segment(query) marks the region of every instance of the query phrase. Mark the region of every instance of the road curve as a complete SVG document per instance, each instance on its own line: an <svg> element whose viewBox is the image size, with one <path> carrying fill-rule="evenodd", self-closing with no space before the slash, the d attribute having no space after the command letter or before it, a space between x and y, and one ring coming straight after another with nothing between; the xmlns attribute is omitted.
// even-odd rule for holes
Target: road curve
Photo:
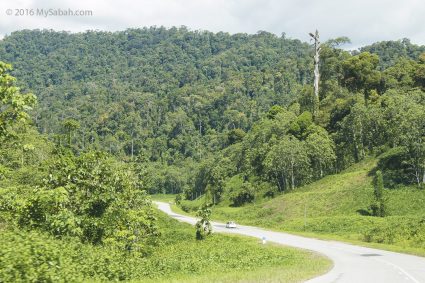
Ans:
<svg viewBox="0 0 425 283"><path fill-rule="evenodd" d="M334 241L327 241L303 237L280 232L268 231L260 228L249 226L239 226L235 229L226 229L224 223L212 222L214 232L238 234L255 237L260 239L264 237L269 241L285 245L309 250L320 253L330 258L334 264L333 268L327 273L323 275L308 281L310 283L329 283L333 282L360 283L365 283L369 282L376 283L425 283L425 258L416 256L363 247ZM197 219L193 217L177 214L172 211L168 203L160 202L154 202L160 210L179 221L189 223L193 225L196 223Z"/></svg>

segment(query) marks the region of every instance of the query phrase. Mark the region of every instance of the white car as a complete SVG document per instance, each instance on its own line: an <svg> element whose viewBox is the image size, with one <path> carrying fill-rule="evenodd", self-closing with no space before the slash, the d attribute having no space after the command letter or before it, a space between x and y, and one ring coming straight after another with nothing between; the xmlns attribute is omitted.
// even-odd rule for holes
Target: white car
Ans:
<svg viewBox="0 0 425 283"><path fill-rule="evenodd" d="M237 228L237 226L235 222L231 221L230 221L226 223L226 228Z"/></svg>

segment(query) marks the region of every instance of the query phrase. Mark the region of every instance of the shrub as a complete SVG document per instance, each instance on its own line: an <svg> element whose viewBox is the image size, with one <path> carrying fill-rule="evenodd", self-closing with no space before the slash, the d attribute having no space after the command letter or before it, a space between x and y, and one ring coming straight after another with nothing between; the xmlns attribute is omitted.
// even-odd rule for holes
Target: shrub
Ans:
<svg viewBox="0 0 425 283"><path fill-rule="evenodd" d="M39 188L23 190L19 196L14 196L14 205L5 209L13 210L21 227L41 229L59 237L67 236L78 237L81 241L96 244L112 244L127 250L143 250L150 241L154 241L157 234L150 201L144 191L136 188L134 180L129 170L122 165L115 162L103 153L94 152L84 154L78 157L71 156L62 156L50 164L48 168L48 176Z"/></svg>
<svg viewBox="0 0 425 283"><path fill-rule="evenodd" d="M232 191L230 198L233 204L233 206L241 206L245 204L245 203L249 203L253 201L255 197L255 190L253 186L248 182L244 182L239 189Z"/></svg>
<svg viewBox="0 0 425 283"><path fill-rule="evenodd" d="M210 205L206 204L202 205L204 206L201 206L197 213L197 216L201 219L195 224L196 230L196 239L199 240L203 240L209 235L212 233L212 227L210 223L210 219L211 213Z"/></svg>
<svg viewBox="0 0 425 283"><path fill-rule="evenodd" d="M255 197L255 190L250 182L244 180L244 177L240 174L234 176L227 181L225 185L225 189L227 197L229 198L233 206L241 206L246 203L252 202Z"/></svg>
<svg viewBox="0 0 425 283"><path fill-rule="evenodd" d="M385 186L391 188L397 187L401 184L408 184L412 182L409 180L410 170L411 170L404 161L407 159L407 152L406 148L402 147L396 147L389 150L383 154L379 157L378 166L383 172L383 177L385 181Z"/></svg>
<svg viewBox="0 0 425 283"><path fill-rule="evenodd" d="M78 268L77 264L73 262L71 257L68 257L70 252L69 245L65 245L59 241L50 241L38 233L34 232L6 232L0 233L0 277L2 282L74 282L82 280L82 276L77 272Z"/></svg>
<svg viewBox="0 0 425 283"><path fill-rule="evenodd" d="M382 172L379 169L376 173L374 181L374 201L373 203L370 207L372 211L372 215L374 216L383 217L386 215L386 198L384 195L384 189Z"/></svg>
<svg viewBox="0 0 425 283"><path fill-rule="evenodd" d="M363 239L368 242L373 242L406 246L421 248L425 248L425 217L387 217L388 220L372 227L363 233Z"/></svg>

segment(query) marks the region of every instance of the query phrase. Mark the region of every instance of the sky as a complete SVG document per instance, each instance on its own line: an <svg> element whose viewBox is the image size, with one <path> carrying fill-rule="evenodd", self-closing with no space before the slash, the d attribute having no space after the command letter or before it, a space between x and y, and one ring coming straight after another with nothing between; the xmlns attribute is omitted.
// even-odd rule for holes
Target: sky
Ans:
<svg viewBox="0 0 425 283"><path fill-rule="evenodd" d="M278 35L285 33L287 37L309 42L308 33L318 29L322 40L344 36L350 37L352 44L346 47L353 49L378 41L408 38L415 44L425 44L425 0L138 0L0 0L0 39L14 31L24 29L50 29L77 32L88 30L101 30L114 31L147 26L186 26L192 30L224 31L231 33L255 33L260 30L274 33ZM64 11L87 10L92 15L80 16L36 15L42 9L56 14L60 10Z"/></svg>

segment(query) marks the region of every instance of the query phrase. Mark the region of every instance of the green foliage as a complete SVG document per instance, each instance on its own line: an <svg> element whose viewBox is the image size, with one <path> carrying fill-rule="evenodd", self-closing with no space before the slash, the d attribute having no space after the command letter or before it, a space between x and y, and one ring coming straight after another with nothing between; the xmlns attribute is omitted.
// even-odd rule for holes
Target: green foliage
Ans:
<svg viewBox="0 0 425 283"><path fill-rule="evenodd" d="M387 190L383 193L386 217L371 217L368 209L375 199L373 185L374 179L369 173L375 170L377 160L367 159L338 174L327 176L317 181L269 200L257 201L253 204L249 204L242 207L228 207L223 203L213 208L214 219L225 221L231 219L243 224L296 232L305 232L332 238L336 236L341 240L364 241L374 243L384 243L405 251L408 250L418 252L423 254L425 250L423 243L424 231L423 220L425 213L425 192L413 186ZM305 211L307 217L303 218Z"/></svg>
<svg viewBox="0 0 425 283"><path fill-rule="evenodd" d="M278 113L282 113L285 112L285 109L278 105L275 105L271 107L267 113L266 117L269 119L274 119Z"/></svg>
<svg viewBox="0 0 425 283"><path fill-rule="evenodd" d="M410 183L416 183L419 187L423 186L425 171L424 163L425 157L425 121L424 92L416 90L410 92L406 95L401 95L395 91L390 91L385 95L383 114L386 120L385 128L382 130L389 138L388 142L394 149L385 154L381 158L380 167L383 171L383 173L391 184Z"/></svg>
<svg viewBox="0 0 425 283"><path fill-rule="evenodd" d="M208 197L207 201L213 204L219 201L223 193L226 179L232 175L236 173L237 169L234 161L227 157L221 156L219 155L212 158L208 159L201 163L195 176L194 185L192 190L186 191L186 195L188 199L194 199L198 195L204 194Z"/></svg>
<svg viewBox="0 0 425 283"><path fill-rule="evenodd" d="M95 32L74 35L43 31L24 31L7 37L0 42L0 54L14 63L23 89L35 91L41 95L40 105L33 113L38 130L46 135L36 134L33 129L15 121L27 122L29 108L35 99L32 95L21 95L18 88L12 86L13 78L7 74L8 65L2 65L3 93L1 108L5 109L1 135L17 134L0 145L1 155L0 228L12 230L1 234L0 273L10 281L103 281L136 280L202 272L245 270L264 264L273 267L274 259L269 255L263 256L254 244L237 246L236 241L227 242L218 237L205 237L211 233L209 207L203 207L199 213L201 219L197 226L197 239L206 239L198 244L171 224L169 230L160 229L146 191L203 195L203 201L218 202L223 195L227 179L242 171L251 172L239 154L248 152L245 134L272 105L285 104L301 84L309 79L308 60L299 57L299 53L307 53L309 45L264 33L248 36L191 32L181 29L152 28L112 34ZM298 116L299 110L283 111L272 118L270 135L266 138L271 145L275 143L274 133L286 134L290 122ZM253 183L246 180L233 200L239 204L252 201L256 193L270 184L258 175L253 178ZM205 39L200 41L180 41L180 36ZM215 44L220 40L228 41L223 47ZM113 157L132 162L126 165ZM16 244L14 255L9 242ZM271 60L262 54L268 54L277 60ZM56 149L47 139L47 135L56 145ZM19 56L20 50L31 50ZM60 62L68 62L64 69Z"/></svg>
<svg viewBox="0 0 425 283"><path fill-rule="evenodd" d="M399 184L408 182L408 177L406 165L403 165L403 160L406 159L406 149L403 147L394 147L383 154L379 156L378 167L384 170L384 175L385 183L388 187L393 188Z"/></svg>
<svg viewBox="0 0 425 283"><path fill-rule="evenodd" d="M397 88L403 88L407 89L411 88L415 86L415 73L418 68L418 63L413 60L409 60L404 58L399 60L396 64L386 69L383 73L383 82L386 89Z"/></svg>
<svg viewBox="0 0 425 283"><path fill-rule="evenodd" d="M368 46L362 47L360 50L363 52L369 52L378 55L380 59L379 65L380 69L384 69L394 65L398 60L400 58L417 59L421 53L425 52L425 47L416 45L411 43L409 39L405 38L404 39L395 41L384 41L378 42Z"/></svg>
<svg viewBox="0 0 425 283"><path fill-rule="evenodd" d="M80 124L76 120L72 119L66 119L62 124L65 130L68 137L68 144L69 148L71 145L71 141L72 135L74 131L80 128Z"/></svg>
<svg viewBox="0 0 425 283"><path fill-rule="evenodd" d="M199 209L195 215L201 219L195 224L196 232L196 239L199 240L203 240L212 233L212 227L210 222L211 212L210 205L208 204L203 204Z"/></svg>
<svg viewBox="0 0 425 283"><path fill-rule="evenodd" d="M222 202L225 181L235 175L242 174L249 178L256 195L262 182L273 183L279 192L315 180L335 171L339 171L371 154L382 153L384 149L402 146L409 150L402 162L409 165L408 182L414 180L421 187L423 140L421 107L423 103L422 78L424 62L420 56L422 47L414 46L408 41L379 43L365 48L362 53L352 54L339 48L349 39L343 37L330 40L322 45L320 105L315 101L312 89L312 60L308 44L263 32L253 35L231 35L223 33L192 32L183 27L170 29L153 27L112 33L94 32L72 34L49 31L29 31L15 32L0 42L0 55L13 63L21 85L40 94L40 107L35 110L36 123L39 130L49 134L61 146L68 144L76 154L89 149L102 149L123 160L135 162L140 183L151 193L183 193L188 200L207 193L213 203ZM265 158L282 138L290 135L301 141L308 155L308 163L301 154L299 162L303 168L289 178L281 171L266 166ZM410 134L396 126L414 123L415 133ZM393 123L400 114L406 123ZM62 142L63 134L67 135L67 142ZM69 62L66 69L61 62Z"/></svg>
<svg viewBox="0 0 425 283"><path fill-rule="evenodd" d="M29 189L23 197L23 203L17 203L16 212L20 226L45 230L56 236L72 236L81 239L81 241L96 244L115 245L121 249L144 251L156 235L155 219L152 215L150 204L144 191L135 187L133 176L129 173L127 168L115 162L104 154L97 152L90 152L77 157L70 155L64 155L53 161L48 168L48 177L44 180L43 185L34 189Z"/></svg>
<svg viewBox="0 0 425 283"><path fill-rule="evenodd" d="M246 181L239 184L241 185L232 183L232 188L230 188L229 196L229 200L232 202L233 206L241 206L245 204L245 203L249 203L253 201L255 197L255 190L251 183L247 181Z"/></svg>
<svg viewBox="0 0 425 283"><path fill-rule="evenodd" d="M386 211L386 202L387 198L384 194L384 184L383 179L382 172L378 170L376 173L374 181L374 202L371 206L372 214L374 216L382 217L386 216L387 212Z"/></svg>
<svg viewBox="0 0 425 283"><path fill-rule="evenodd" d="M295 121L291 123L291 127L289 132L293 135L301 139L305 137L307 128L313 124L313 117L311 113L307 111L306 111L297 117L296 121Z"/></svg>
<svg viewBox="0 0 425 283"><path fill-rule="evenodd" d="M147 162L135 162L134 165L139 182L139 186L145 189L148 193L153 194L163 193L170 194L183 193L191 183L188 176L190 172L187 172L192 165L192 160L187 160L189 161L179 166L175 165L167 165L159 163Z"/></svg>
<svg viewBox="0 0 425 283"><path fill-rule="evenodd" d="M230 145L236 143L241 142L243 139L246 133L241 129L234 129L228 132L228 142Z"/></svg>
<svg viewBox="0 0 425 283"><path fill-rule="evenodd" d="M377 69L379 58L377 55L371 54L367 52L364 52L349 58L342 63L343 72L344 76L342 84L350 90L355 92L359 91L363 91L365 94L365 99L368 99L368 91L378 88L381 78L381 73Z"/></svg>
<svg viewBox="0 0 425 283"><path fill-rule="evenodd" d="M7 232L3 231L0 235L1 240L0 243L1 247L0 252L0 276L3 282L75 282L83 279L82 275L76 272L82 262L74 262L78 257L76 253L71 251L74 248L81 248L78 244L72 243L64 243L60 241L54 240L35 232Z"/></svg>
<svg viewBox="0 0 425 283"><path fill-rule="evenodd" d="M419 58L419 64L417 69L414 75L415 76L416 84L420 87L421 87L424 92L425 90L425 52L421 54Z"/></svg>
<svg viewBox="0 0 425 283"><path fill-rule="evenodd" d="M372 242L389 244L396 245L416 247L421 249L425 249L424 241L425 237L425 219L419 217L415 218L407 217L400 218L400 217L389 218L389 221L385 222L380 225L374 225L364 232L363 237L366 242Z"/></svg>
<svg viewBox="0 0 425 283"><path fill-rule="evenodd" d="M58 239L37 231L8 231L2 230L0 234L0 278L6 282L72 282L93 281L97 282L116 281L145 281L149 280L158 281L185 276L185 281L192 280L199 281L202 276L210 276L216 279L223 273L227 274L252 272L264 268L275 268L283 269L289 272L293 269L301 269L306 262L316 263L320 261L319 268L310 271L314 274L321 272L328 266L327 261L314 255L292 249L281 247L257 245L256 240L241 237L216 235L209 237L204 241L193 241L192 227L186 224L182 224L159 213L158 217L162 235L159 239L159 245L155 246L150 255L142 256L138 253L128 253L106 246L93 246L68 238Z"/></svg>
<svg viewBox="0 0 425 283"><path fill-rule="evenodd" d="M21 94L19 88L15 86L16 79L9 74L12 66L1 61L0 62L0 135L0 140L13 133L12 131L12 127L17 124L27 123L29 119L28 111L32 109L36 102L36 98L32 93L25 94Z"/></svg>
<svg viewBox="0 0 425 283"><path fill-rule="evenodd" d="M181 208L184 212L194 212L196 213L203 204L204 202L205 201L201 198L191 201L187 200L182 200L180 204Z"/></svg>
<svg viewBox="0 0 425 283"><path fill-rule="evenodd" d="M193 189L189 186L185 194L187 199L192 200L202 194L208 194L211 202L216 203L227 199L233 206L239 206L252 201L258 196L274 195L278 191L282 192L324 176L333 170L335 159L335 145L324 128L314 124L311 113L307 111L297 116L298 110L289 111L281 107L274 106L269 112L269 118L255 123L253 129L243 136L242 141L227 147L222 150L219 155L204 160L197 169ZM243 175L244 181L237 184L234 182Z"/></svg>
<svg viewBox="0 0 425 283"><path fill-rule="evenodd" d="M314 170L314 174L316 178L322 178L327 172L331 172L334 167L336 161L335 146L334 142L328 134L323 128L319 127L312 127L309 129L311 132L306 139L306 144L307 152L311 161L312 166Z"/></svg>
<svg viewBox="0 0 425 283"><path fill-rule="evenodd" d="M186 233L165 232L177 248L163 251L157 248L161 243L155 216L145 192L179 194L179 202L185 211L196 211L204 203L213 203L215 216L286 229L360 236L369 241L402 244L402 238L409 247L424 237L421 229L413 231L405 227L391 235L392 216L415 213L413 224L422 228L423 198L420 191L405 186L423 187L425 180L425 108L425 61L422 48L407 41L378 43L352 54L339 48L348 39L339 37L322 45L320 104L312 93L312 61L309 44L262 32L254 35L201 32L192 32L184 28L153 27L112 33L90 32L73 34L49 31L17 31L0 41L0 57L13 63L15 68L12 73L8 64L0 63L0 212L1 226L25 230L16 241L31 250L26 237L56 237L56 241L88 248L78 260L83 262L89 252L99 257L99 265L89 261L78 279L125 280L172 275L177 269L183 273L211 271L216 261L237 266L231 259L209 261L202 248L211 253L215 236L187 245L192 229ZM378 192L374 200L368 159L370 155L380 156L378 164L386 187L385 198ZM204 238L209 232L210 211L204 207L200 212L197 237ZM39 95L39 106L31 112L40 135L28 126L28 111L35 101L34 95L22 95L15 85ZM68 272L64 266L45 275L31 271L34 280L47 281L62 272L75 274L72 263ZM48 250L46 261L61 262L53 242L42 248ZM366 216L372 201L377 215L392 215L384 218ZM186 255L197 251L203 258L192 257L185 261L177 254ZM171 261L148 258L156 252ZM266 203L263 198L285 193ZM381 191L384 183L380 181L375 192ZM65 252L63 261L75 256ZM16 278L26 279L20 270ZM20 79L16 84L9 72ZM356 163L349 171L342 170Z"/></svg>
<svg viewBox="0 0 425 283"><path fill-rule="evenodd" d="M142 154L149 160L169 164L188 157L200 161L209 153L217 151L227 143L226 132L233 129L247 130L273 105L284 105L292 100L300 86L311 79L309 49L309 44L264 32L253 35L243 34L214 33L206 31L189 31L186 27L176 28L152 27L111 33L96 31L75 34L43 30L23 31L14 32L0 41L0 56L15 66L14 74L19 77L19 85L39 95L39 107L35 109L36 125L40 131L52 135L62 133L65 120L78 121L81 127L72 129L73 148L78 152L88 148L107 151L126 160ZM65 129L64 133L69 141L69 131ZM58 137L57 142L63 144Z"/></svg>
<svg viewBox="0 0 425 283"><path fill-rule="evenodd" d="M308 157L307 152L305 149L305 142L299 140L291 136L289 137L285 137L278 143L272 147L265 160L265 166L271 177L275 179L281 191L289 188L294 189L296 185L304 184L305 180L309 174L310 166L310 161Z"/></svg>

